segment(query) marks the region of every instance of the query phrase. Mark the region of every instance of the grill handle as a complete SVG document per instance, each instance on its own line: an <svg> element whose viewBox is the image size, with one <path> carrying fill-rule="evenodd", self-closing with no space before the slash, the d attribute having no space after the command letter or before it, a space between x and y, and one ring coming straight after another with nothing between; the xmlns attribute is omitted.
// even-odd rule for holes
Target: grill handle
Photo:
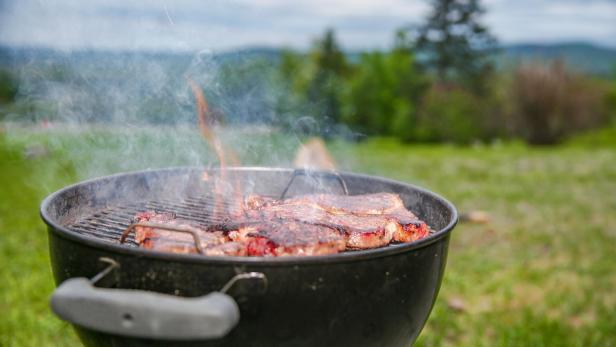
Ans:
<svg viewBox="0 0 616 347"><path fill-rule="evenodd" d="M72 278L63 282L54 292L51 299L51 307L54 313L62 319L81 326L102 332L133 337L167 340L193 340L222 338L234 328L239 321L240 315L238 305L232 297L222 292L213 292L200 297L187 298L139 290L99 288L94 286L88 278Z"/></svg>

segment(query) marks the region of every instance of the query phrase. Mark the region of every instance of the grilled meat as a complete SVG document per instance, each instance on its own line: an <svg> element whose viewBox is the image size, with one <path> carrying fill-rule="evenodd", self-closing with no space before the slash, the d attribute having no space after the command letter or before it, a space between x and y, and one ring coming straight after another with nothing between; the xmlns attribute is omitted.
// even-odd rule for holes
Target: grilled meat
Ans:
<svg viewBox="0 0 616 347"><path fill-rule="evenodd" d="M391 193L373 193L375 194L349 195L315 194L302 196L283 200L277 200L260 196L249 196L246 200L246 204L249 209L258 209L284 205L306 205L325 210L331 213L338 213L342 214L346 213L363 215L368 214L378 215L395 213L403 210L410 213L404 206L404 204L399 195Z"/></svg>
<svg viewBox="0 0 616 347"><path fill-rule="evenodd" d="M345 235L336 229L326 226L308 224L290 220L288 221L277 221L265 222L240 228L235 232L229 233L229 237L233 240L247 243L247 255L252 256L265 256L269 255L273 256L296 255L320 255L337 253L345 250L346 244Z"/></svg>
<svg viewBox="0 0 616 347"><path fill-rule="evenodd" d="M221 244L216 245L212 245L208 247L203 249L203 254L213 256L247 256L247 249L246 244L236 242L228 241Z"/></svg>
<svg viewBox="0 0 616 347"><path fill-rule="evenodd" d="M197 252L195 240L193 233L197 235L201 248L205 250L216 249L215 246L219 246L226 243L228 240L224 234L218 231L212 232L208 232L199 226L190 221L177 219L173 213L159 213L152 211L148 211L137 214L134 219L134 223L144 223L135 227L135 241L145 248L166 252L181 253L193 253ZM174 230L166 229L165 227L176 229ZM188 232L177 231L179 230L184 230Z"/></svg>
<svg viewBox="0 0 616 347"><path fill-rule="evenodd" d="M322 194L316 195L309 195L283 200L279 200L258 196L249 196L244 203L244 216L242 220L204 228L187 221L182 220L169 213L144 212L137 215L134 222L143 224L135 226L135 241L146 248L177 253L197 253L193 234L198 237L201 251L207 255L264 256L315 255L334 254L345 250L377 248L394 242L412 242L428 235L429 227L406 208L398 195L387 193L351 196L343 196Z"/></svg>
<svg viewBox="0 0 616 347"><path fill-rule="evenodd" d="M363 249L379 247L394 242L411 242L427 236L429 232L428 226L417 218L414 214L405 208L403 202L398 195L389 193L372 194L349 196L331 195L325 194L309 195L283 200L276 200L255 196L248 197L245 204L247 214L251 219L266 220L293 220L305 223L325 226L339 230L347 235L347 248L356 249Z"/></svg>
<svg viewBox="0 0 616 347"><path fill-rule="evenodd" d="M197 253L194 237L189 233L173 231L166 228L178 228L184 230L190 230L198 234L203 255L262 256L313 255L333 254L345 250L345 236L337 230L324 226L312 225L294 221L252 222L245 222L236 225L237 230L220 230L210 231L180 219L176 219L173 214L148 211L137 215L135 222L144 224L135 227L135 241L145 248L161 251L177 253Z"/></svg>

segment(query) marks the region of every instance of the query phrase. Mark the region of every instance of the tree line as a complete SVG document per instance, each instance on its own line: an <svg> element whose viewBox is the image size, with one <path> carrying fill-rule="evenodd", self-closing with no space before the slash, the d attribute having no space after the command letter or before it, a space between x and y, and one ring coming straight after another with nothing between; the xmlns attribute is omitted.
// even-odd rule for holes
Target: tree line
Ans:
<svg viewBox="0 0 616 347"><path fill-rule="evenodd" d="M430 0L432 9L421 25L401 28L392 34L393 43L389 49L350 54L342 49L333 30L327 30L308 51L283 50L277 59L261 59L254 56L223 61L214 56L170 55L162 57L138 54L112 55L96 54L76 66L73 61L38 59L7 70L0 69L0 120L37 122L44 121L121 122L167 124L194 122L194 103L186 83L186 75L199 83L204 90L216 119L235 124L258 123L272 124L297 133L330 137L343 135L354 139L373 136L387 136L410 142L441 142L468 143L506 138L518 138L534 144L550 144L559 142L574 133L616 123L616 72L611 80L588 76L560 62L523 62L513 66L495 68L498 43L481 21L483 10L478 0Z"/></svg>
<svg viewBox="0 0 616 347"><path fill-rule="evenodd" d="M468 143L506 137L518 137L535 144L549 144L558 142L574 133L608 124L614 117L610 110L616 109L615 84L594 79L571 69L558 61L547 63L530 62L497 72L494 65L497 42L480 20L484 11L478 0L431 0L432 9L424 23L417 27L403 28L396 32L393 46L388 51L363 52L356 62L349 61L336 39L335 32L330 29L313 46L307 53L290 50L284 50L278 69L279 81L290 94L284 94L277 104L277 111L291 119L299 114L308 114L319 123L346 125L358 133L367 136L393 136L405 141Z"/></svg>

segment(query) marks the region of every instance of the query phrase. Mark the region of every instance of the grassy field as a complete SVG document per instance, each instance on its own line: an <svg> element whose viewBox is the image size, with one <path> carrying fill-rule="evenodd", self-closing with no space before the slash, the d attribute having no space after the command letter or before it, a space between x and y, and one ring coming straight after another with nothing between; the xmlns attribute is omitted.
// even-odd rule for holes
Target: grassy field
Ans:
<svg viewBox="0 0 616 347"><path fill-rule="evenodd" d="M489 224L460 224L453 234L447 271L437 303L417 345L422 346L616 346L616 146L586 145L589 141L581 140L572 145L550 148L531 148L518 144L467 147L402 145L391 140L374 140L355 145L336 143L331 145L334 156L344 169L380 175L415 183L441 193L453 201L461 211L484 210L491 215ZM196 135L186 129L183 137L153 129L121 132L99 129L89 133L67 130L11 129L0 132L0 336L0 346L76 346L78 342L71 328L54 317L48 309L48 298L54 287L50 270L45 229L38 216L38 205L46 194L77 180L123 170L180 165L206 164L210 155ZM269 137L249 131L243 136L236 136L234 146L246 154L242 161L248 164L289 164L298 140L273 136L273 142L238 140L252 136Z"/></svg>

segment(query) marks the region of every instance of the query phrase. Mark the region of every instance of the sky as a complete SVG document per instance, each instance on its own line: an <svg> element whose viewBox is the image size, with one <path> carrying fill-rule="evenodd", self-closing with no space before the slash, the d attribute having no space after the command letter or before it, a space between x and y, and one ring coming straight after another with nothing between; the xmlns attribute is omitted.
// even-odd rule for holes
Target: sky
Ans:
<svg viewBox="0 0 616 347"><path fill-rule="evenodd" d="M218 0L214 1L186 0L0 0L0 41L1 45L48 47L62 50L99 49L111 50L222 51L245 47L281 47L306 48L329 27L334 28L343 48L350 50L384 49L392 45L394 31L401 27L420 24L430 8L427 0ZM482 3L487 11L482 20L502 44L523 43L552 43L568 41L583 41L616 48L616 0L486 0Z"/></svg>

